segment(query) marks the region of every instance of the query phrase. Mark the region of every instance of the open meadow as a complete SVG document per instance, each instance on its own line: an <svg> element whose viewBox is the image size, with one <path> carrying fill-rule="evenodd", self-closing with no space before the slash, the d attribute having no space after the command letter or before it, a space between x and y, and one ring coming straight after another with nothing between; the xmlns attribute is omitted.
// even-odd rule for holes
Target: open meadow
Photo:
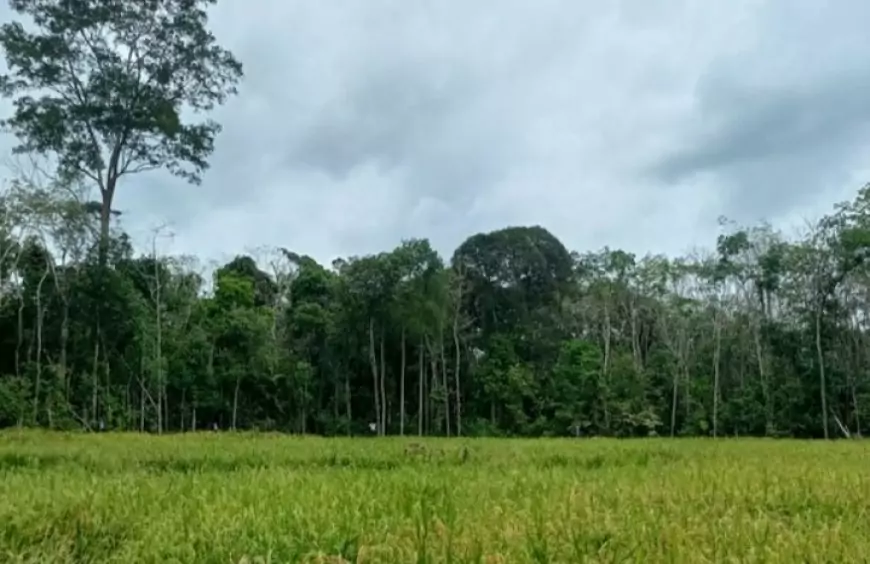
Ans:
<svg viewBox="0 0 870 564"><path fill-rule="evenodd" d="M8 431L0 434L0 561L9 563L158 562L211 563L274 562L863 562L870 556L870 449L865 442L808 442L761 440L543 440L449 439L325 439L267 435L195 434L157 437L119 434L87 435Z"/></svg>

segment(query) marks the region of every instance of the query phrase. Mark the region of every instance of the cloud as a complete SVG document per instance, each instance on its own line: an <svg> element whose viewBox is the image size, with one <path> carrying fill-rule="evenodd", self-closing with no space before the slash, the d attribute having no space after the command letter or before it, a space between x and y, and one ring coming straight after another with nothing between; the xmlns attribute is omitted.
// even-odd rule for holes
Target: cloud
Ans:
<svg viewBox="0 0 870 564"><path fill-rule="evenodd" d="M870 15L870 6L860 2L841 2L835 10L821 10L817 3L802 0L794 2L771 2L763 6L756 19L756 35L749 49L713 61L707 71L698 78L695 118L684 136L682 145L663 156L653 169L664 184L704 180L721 194L723 212L743 219L785 215L806 203L830 203L831 194L858 187L848 185L866 157L870 132L870 108L865 94L870 88L870 66L865 62L870 50L870 40L862 24Z"/></svg>
<svg viewBox="0 0 870 564"><path fill-rule="evenodd" d="M405 237L428 237L446 256L470 234L513 224L542 224L574 249L587 250L607 245L631 250L675 253L714 240L717 216L785 221L797 213L819 213L854 187L867 139L868 108L861 99L870 77L865 63L870 47L861 27L870 7L857 0L845 0L823 10L812 1L736 0L722 4L685 0L594 2L500 0L417 2L394 0L347 0L339 4L306 0L264 0L255 11L237 2L221 2L211 16L215 34L243 60L247 73L239 95L215 114L224 127L203 186L190 186L161 172L132 178L119 189L117 204L132 235L145 239L150 226L170 220L176 234L170 249L224 259L253 246L280 245L329 261L334 257L388 250Z"/></svg>

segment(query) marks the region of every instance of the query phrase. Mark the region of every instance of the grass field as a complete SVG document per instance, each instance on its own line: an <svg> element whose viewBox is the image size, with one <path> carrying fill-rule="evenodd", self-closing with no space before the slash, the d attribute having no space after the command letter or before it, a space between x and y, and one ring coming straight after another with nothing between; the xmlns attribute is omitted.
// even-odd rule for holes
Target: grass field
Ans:
<svg viewBox="0 0 870 564"><path fill-rule="evenodd" d="M10 431L0 434L0 563L117 562L130 563L347 562L867 562L870 555L870 445L859 441L837 443L748 440L426 440L425 451L408 446L414 439L327 439L253 435L207 434L157 437L130 435L72 435Z"/></svg>

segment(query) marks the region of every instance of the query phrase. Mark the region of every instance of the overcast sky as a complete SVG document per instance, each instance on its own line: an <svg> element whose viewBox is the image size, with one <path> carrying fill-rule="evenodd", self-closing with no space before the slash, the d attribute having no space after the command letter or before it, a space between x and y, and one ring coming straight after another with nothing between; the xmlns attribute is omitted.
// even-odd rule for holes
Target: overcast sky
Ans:
<svg viewBox="0 0 870 564"><path fill-rule="evenodd" d="M129 179L119 187L117 205L129 230L141 239L158 223L169 221L175 234L171 249L221 260L253 247L278 244L323 260L390 249L405 237L427 237L447 256L468 235L509 225L543 224L572 249L584 251L606 246L673 254L714 241L720 214L746 223L766 219L785 228L828 211L834 202L849 198L870 176L870 33L870 2L801 0L634 0L587 2L570 0L261 0L255 4L225 0L213 11L212 26L220 41L240 57L247 73L239 95L215 115L225 126L202 186L189 186L160 172ZM4 1L0 21L10 15ZM4 154L12 140L1 140Z"/></svg>

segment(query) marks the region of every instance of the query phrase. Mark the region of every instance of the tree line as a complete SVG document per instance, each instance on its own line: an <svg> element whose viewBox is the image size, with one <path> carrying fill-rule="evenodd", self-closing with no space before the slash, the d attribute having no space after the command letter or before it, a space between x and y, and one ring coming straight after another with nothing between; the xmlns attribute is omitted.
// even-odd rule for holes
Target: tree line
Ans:
<svg viewBox="0 0 870 564"><path fill-rule="evenodd" d="M714 246L684 257L640 256L619 250L573 253L542 226L515 226L471 236L446 260L424 239L407 240L382 253L321 264L298 249L277 248L238 257L209 273L191 257L162 256L156 242L138 253L115 219L114 196L126 177L160 169L197 184L203 179L221 125L203 116L235 94L244 67L208 30L208 10L217 0L9 0L19 20L0 24L0 42L9 72L0 76L0 94L12 102L12 112L0 125L19 141L14 153L42 164L40 176L14 175L0 193L0 424L164 432L219 427L327 434L506 435L565 435L860 436L869 412L868 343L870 188L811 225L803 237L789 238L768 225L744 227L724 222Z"/></svg>
<svg viewBox="0 0 870 564"><path fill-rule="evenodd" d="M136 254L126 233L112 229L105 268L101 266L99 210L59 189L37 189L19 182L9 186L0 201L0 274L0 424L95 429L99 421L114 429L162 432L221 427L335 435L375 434L435 435L780 436L811 437L859 435L870 413L868 310L870 306L870 269L865 261L870 243L870 188L811 226L803 238L789 239L766 224L747 228L724 222L715 246L685 257L643 256L606 248L596 252L573 253L543 227L511 227L471 236L445 261L425 239L407 239L391 250L368 256L341 258L327 266L291 249L275 248L237 257L209 274L193 257L162 256L156 248Z"/></svg>

